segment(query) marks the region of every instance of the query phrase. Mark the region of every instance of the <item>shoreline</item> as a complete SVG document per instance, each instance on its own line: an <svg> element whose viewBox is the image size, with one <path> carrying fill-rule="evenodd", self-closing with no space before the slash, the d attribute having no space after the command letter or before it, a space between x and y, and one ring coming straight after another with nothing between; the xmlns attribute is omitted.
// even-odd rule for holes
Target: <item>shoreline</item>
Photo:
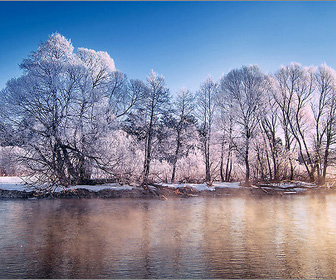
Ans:
<svg viewBox="0 0 336 280"><path fill-rule="evenodd" d="M85 198L89 199L94 198L115 199L120 198L143 199L155 199L166 200L170 198L184 198L203 197L254 196L260 197L269 196L289 196L296 195L319 194L327 194L336 193L336 187L309 187L311 188L297 187L281 188L274 186L267 185L247 187L248 188L218 188L199 190L187 185L184 187L170 187L162 185L157 185L153 186L149 186L146 190L142 187L134 187L131 189L115 189L105 188L98 190L91 190L84 188L68 189L52 193L48 192L41 192L34 190L30 191L22 190L12 190L0 189L0 199L58 199ZM296 191L295 189L300 189L300 191Z"/></svg>

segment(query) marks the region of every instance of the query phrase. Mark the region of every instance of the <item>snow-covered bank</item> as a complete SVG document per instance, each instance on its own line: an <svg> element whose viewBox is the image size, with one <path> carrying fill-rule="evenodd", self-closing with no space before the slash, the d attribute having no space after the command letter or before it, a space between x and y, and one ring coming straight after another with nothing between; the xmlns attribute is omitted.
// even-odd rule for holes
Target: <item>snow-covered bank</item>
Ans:
<svg viewBox="0 0 336 280"><path fill-rule="evenodd" d="M23 177L0 177L0 189L4 190L8 190L23 191L29 192L35 190L28 184L26 183L27 179ZM69 187L69 190L82 189L86 189L90 191L99 191L104 189L121 190L131 190L134 188L131 186L121 186L121 185L117 183L112 183L114 184L92 185L78 185ZM62 189L59 189L55 191L62 191Z"/></svg>
<svg viewBox="0 0 336 280"><path fill-rule="evenodd" d="M300 181L293 181L289 182L282 182L269 184L270 187L275 188L273 187L285 189L294 188L316 188L317 186L317 185L313 183L309 183ZM268 184L263 184L262 186L266 188Z"/></svg>
<svg viewBox="0 0 336 280"><path fill-rule="evenodd" d="M0 198L17 198L21 199L42 198L151 198L155 195L151 193L145 192L142 188L138 188L130 186L123 186L117 183L100 185L80 185L72 186L66 189L60 188L56 189L53 193L47 192L40 192L26 183L27 178L13 177L0 177Z"/></svg>
<svg viewBox="0 0 336 280"><path fill-rule="evenodd" d="M27 191L31 191L31 188L26 184L25 183L23 179L19 177L0 177L0 189L7 190Z"/></svg>
<svg viewBox="0 0 336 280"><path fill-rule="evenodd" d="M100 185L80 185L72 186L66 189L59 188L54 193L46 192L39 192L24 182L27 180L17 177L0 177L0 198L92 198L155 198L180 197L207 196L249 195L255 195L259 196L266 195L279 195L298 194L324 192L336 191L336 188L318 187L316 185L303 182L285 182L270 184L265 183L256 185L249 188L245 188L238 182L215 182L210 188L205 184L156 184L145 189L141 187L122 185L115 183Z"/></svg>
<svg viewBox="0 0 336 280"><path fill-rule="evenodd" d="M241 187L239 182L214 182L213 186L209 187L205 184L162 184L163 187L174 188L181 188L190 187L198 191L215 191L216 188L241 188ZM33 189L25 182L26 180L25 178L15 177L0 177L0 189L6 190L27 191L32 191ZM69 187L70 190L81 189L86 189L92 191L100 191L105 189L118 190L131 190L136 187L125 185L121 185L117 183L111 183L113 184L93 185L78 185Z"/></svg>

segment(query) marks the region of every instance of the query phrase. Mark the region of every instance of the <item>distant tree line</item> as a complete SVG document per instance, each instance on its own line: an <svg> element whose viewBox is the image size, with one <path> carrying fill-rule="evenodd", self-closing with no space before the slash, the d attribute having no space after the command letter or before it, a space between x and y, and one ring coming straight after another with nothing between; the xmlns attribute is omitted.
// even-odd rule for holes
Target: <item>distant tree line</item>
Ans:
<svg viewBox="0 0 336 280"><path fill-rule="evenodd" d="M22 175L29 176L45 186L67 186L75 184L88 184L94 179L112 179L123 183L180 182L204 182L241 180L248 184L254 181L305 180L322 184L332 175L335 161L336 109L336 71L324 64L318 67L304 67L296 63L281 67L275 74L264 74L258 66L245 66L232 70L217 81L209 78L204 81L196 92L190 92L187 88L171 95L163 77L152 71L145 81L128 79L126 75L116 70L113 59L105 52L79 48L75 52L71 42L56 32L35 51L21 63L22 77L10 79L0 94L0 139L1 143L0 166L1 175Z"/></svg>

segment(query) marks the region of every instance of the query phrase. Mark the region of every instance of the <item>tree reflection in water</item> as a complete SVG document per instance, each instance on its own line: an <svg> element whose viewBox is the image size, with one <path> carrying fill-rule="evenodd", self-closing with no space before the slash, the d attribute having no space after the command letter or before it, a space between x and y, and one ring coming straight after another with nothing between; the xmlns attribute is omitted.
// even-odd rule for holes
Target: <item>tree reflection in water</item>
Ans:
<svg viewBox="0 0 336 280"><path fill-rule="evenodd" d="M336 278L335 266L336 236L336 195L326 196L299 196L252 198L252 197L173 199L167 201L119 199L113 200L94 199L64 200L0 200L0 278L7 278Z"/></svg>

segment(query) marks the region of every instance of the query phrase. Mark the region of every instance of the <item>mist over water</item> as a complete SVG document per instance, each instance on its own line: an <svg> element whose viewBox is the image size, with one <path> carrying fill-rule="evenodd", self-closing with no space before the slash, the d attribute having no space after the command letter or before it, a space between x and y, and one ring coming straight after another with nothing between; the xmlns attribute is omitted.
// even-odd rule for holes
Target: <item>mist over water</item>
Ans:
<svg viewBox="0 0 336 280"><path fill-rule="evenodd" d="M336 278L336 195L322 196L299 196L255 198L251 197L236 198L232 197L216 198L172 199L166 201L121 199L115 200L92 199L44 200L0 200L0 278Z"/></svg>

